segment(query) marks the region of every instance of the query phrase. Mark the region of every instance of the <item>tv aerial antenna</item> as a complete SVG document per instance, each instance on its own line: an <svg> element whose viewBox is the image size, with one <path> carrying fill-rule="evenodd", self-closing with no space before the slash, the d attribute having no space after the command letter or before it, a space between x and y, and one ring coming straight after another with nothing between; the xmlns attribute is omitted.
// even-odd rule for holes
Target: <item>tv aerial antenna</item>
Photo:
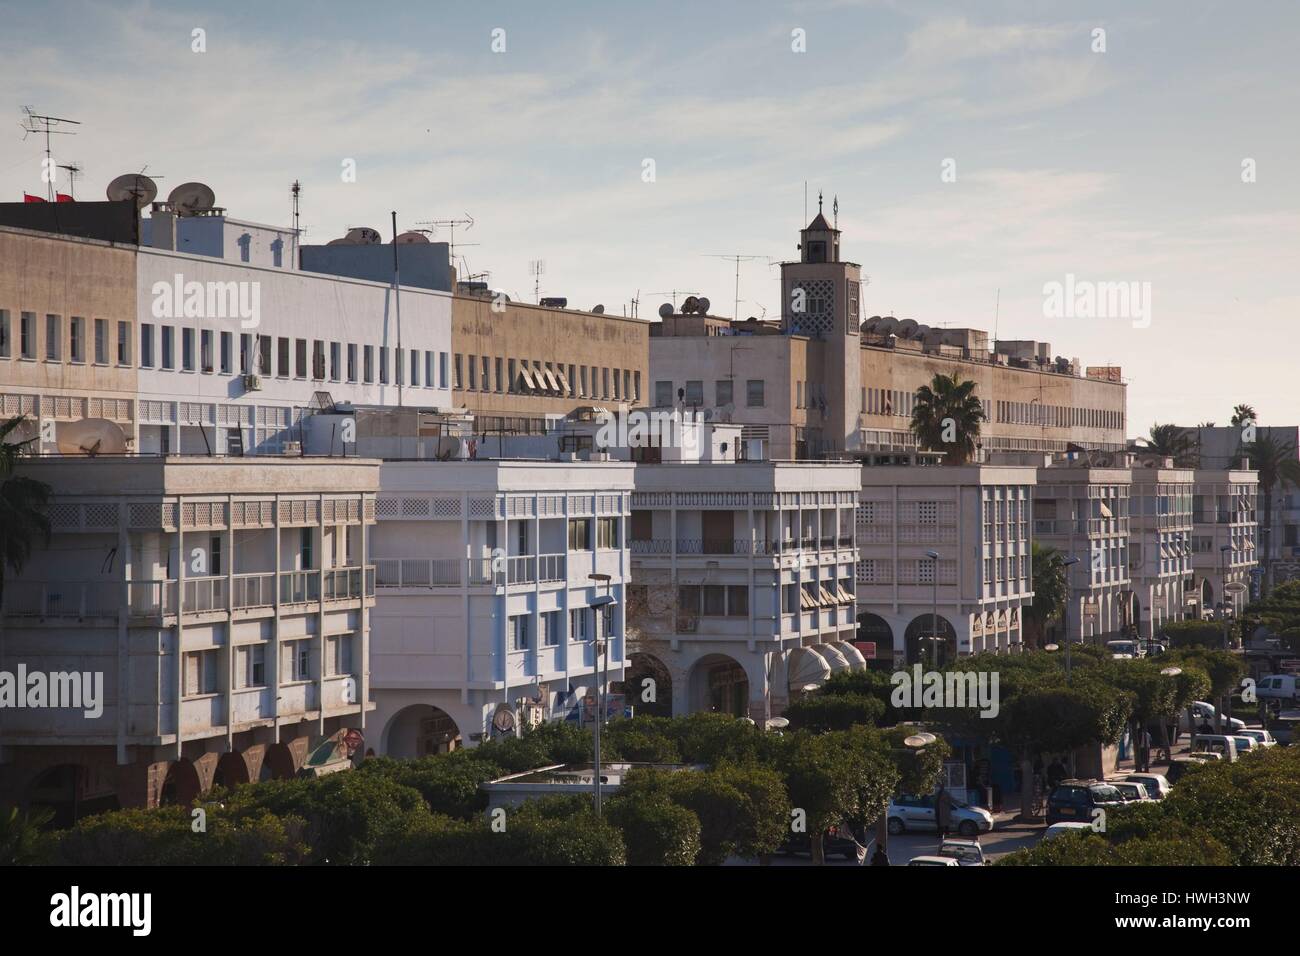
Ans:
<svg viewBox="0 0 1300 956"><path fill-rule="evenodd" d="M75 199L75 183L76 177L82 173L84 168L80 163L75 161L67 164L59 164L58 168L67 172L69 183L68 195Z"/></svg>
<svg viewBox="0 0 1300 956"><path fill-rule="evenodd" d="M758 260L765 260L770 263L771 259L767 256L740 254L710 254L705 257L719 258L734 261L735 265L735 294L733 314L734 319L739 320L739 308L740 266L741 262L746 262Z"/></svg>
<svg viewBox="0 0 1300 956"><path fill-rule="evenodd" d="M454 264L457 259L456 253L457 245L455 241L455 229L459 226L463 226L466 232L473 227L475 221L467 212L464 219L448 219L424 221L418 221L417 225L431 227L431 236L440 226L449 230L449 260ZM462 243L461 246L472 245L477 245L477 243Z"/></svg>
<svg viewBox="0 0 1300 956"><path fill-rule="evenodd" d="M546 269L545 260L540 259L530 261L530 273L534 278L534 291L535 303L540 304L540 277L545 274Z"/></svg>
<svg viewBox="0 0 1300 956"><path fill-rule="evenodd" d="M75 135L77 131L56 128L63 124L81 125L80 121L34 113L31 106L23 106L24 118L20 125L24 132L24 142L29 134L44 135L45 141L45 160L43 169L48 172L55 168L52 159L50 136L55 135ZM45 177L47 181L47 199L52 202L55 198L55 176L47 172Z"/></svg>
<svg viewBox="0 0 1300 956"><path fill-rule="evenodd" d="M666 295L671 297L674 313L677 308L677 300L678 296L698 296L699 292L680 290L677 289L646 293L649 295L654 296Z"/></svg>

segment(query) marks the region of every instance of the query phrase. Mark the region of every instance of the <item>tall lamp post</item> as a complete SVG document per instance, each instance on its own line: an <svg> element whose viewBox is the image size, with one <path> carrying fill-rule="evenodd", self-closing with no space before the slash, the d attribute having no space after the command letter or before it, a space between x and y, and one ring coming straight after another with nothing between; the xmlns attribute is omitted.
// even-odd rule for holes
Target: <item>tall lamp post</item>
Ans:
<svg viewBox="0 0 1300 956"><path fill-rule="evenodd" d="M931 636L932 646L932 660L934 669L938 671L938 650L939 636L937 607L938 603L938 564L940 556L936 550L926 550L926 555L932 562L932 632Z"/></svg>
<svg viewBox="0 0 1300 956"><path fill-rule="evenodd" d="M597 679L596 702L596 717L593 729L594 806L597 817L601 817L602 807L601 753L601 730L605 712L604 692L608 663L608 632L603 633L599 623L616 602L609 592L611 578L609 574L591 573L588 579L605 585L606 593L595 598L591 605L595 610L593 625L596 630L595 651L596 657L594 662ZM602 658L605 668L602 674Z"/></svg>

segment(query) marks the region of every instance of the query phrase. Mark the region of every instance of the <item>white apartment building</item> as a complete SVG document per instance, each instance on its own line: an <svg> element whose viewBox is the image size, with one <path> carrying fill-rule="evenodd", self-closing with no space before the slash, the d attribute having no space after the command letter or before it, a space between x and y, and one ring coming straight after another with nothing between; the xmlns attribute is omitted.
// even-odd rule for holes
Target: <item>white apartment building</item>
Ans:
<svg viewBox="0 0 1300 956"><path fill-rule="evenodd" d="M1090 467L1083 463L1055 462L1038 470L1033 511L1033 536L1041 545L1058 550L1064 557L1078 559L1066 572L1070 588L1070 601L1065 618L1066 640L1100 643L1125 636L1136 622L1129 568L1131 463L1128 455L1116 454L1107 467Z"/></svg>
<svg viewBox="0 0 1300 956"><path fill-rule="evenodd" d="M389 460L382 463L380 493L370 549L376 567L379 602L373 617L372 684L379 753L405 757L441 752L546 720L580 718L585 701L601 680L620 681L624 677L624 612L629 563L626 528L633 483L631 463L501 459L448 461ZM598 640L609 648L598 660Z"/></svg>
<svg viewBox="0 0 1300 956"><path fill-rule="evenodd" d="M22 574L5 580L0 635L0 672L50 675L77 672L103 683L99 714L68 707L0 707L0 801L54 805L62 821L111 807L187 803L213 786L292 776L303 766L310 745L345 728L368 734L368 620L375 587L363 529L373 521L380 465L366 460L261 459L253 462L180 457L114 457L93 459L49 456L23 463L23 474L53 486L50 545L36 548Z"/></svg>
<svg viewBox="0 0 1300 956"><path fill-rule="evenodd" d="M1193 597L1192 551L1194 476L1192 469L1174 468L1171 458L1145 461L1131 471L1129 573L1133 586L1135 607L1140 637L1154 639L1165 622L1185 619L1189 608L1188 599Z"/></svg>
<svg viewBox="0 0 1300 956"><path fill-rule="evenodd" d="M1198 608L1192 612L1207 618L1211 611L1218 620L1226 600L1228 616L1240 616L1249 598L1252 570L1258 567L1258 530L1257 526L1258 472L1241 468L1219 470L1199 469L1194 472L1192 547L1192 567ZM1242 585L1248 590L1225 594L1224 586L1230 584Z"/></svg>
<svg viewBox="0 0 1300 956"><path fill-rule="evenodd" d="M628 590L630 655L628 694L643 712L670 714L715 711L750 717L759 723L780 714L801 689L847 668L866 669L866 661L856 646L854 509L857 501L858 469L854 464L737 460L740 427L701 427L702 461L669 461L660 454L642 457L636 468L631 520L633 583ZM656 702L644 700L645 678L654 680Z"/></svg>
<svg viewBox="0 0 1300 956"><path fill-rule="evenodd" d="M1037 474L1034 467L1007 465L922 466L870 465L860 468L861 498L857 510L857 583L858 641L873 643L876 656L892 660L895 668L936 659L941 663L963 654L1016 651L1022 642L1022 608L1033 600L1030 558L1030 525Z"/></svg>

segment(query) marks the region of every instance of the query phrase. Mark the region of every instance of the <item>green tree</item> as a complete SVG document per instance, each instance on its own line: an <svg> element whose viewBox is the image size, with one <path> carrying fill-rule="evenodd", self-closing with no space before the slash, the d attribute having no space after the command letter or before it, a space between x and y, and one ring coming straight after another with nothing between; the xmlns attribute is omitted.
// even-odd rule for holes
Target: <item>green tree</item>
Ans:
<svg viewBox="0 0 1300 956"><path fill-rule="evenodd" d="M1057 549L1041 545L1035 539L1031 546L1031 561L1034 597L1031 605L1023 610L1023 621L1028 625L1025 629L1026 650L1041 649L1044 645L1048 626L1060 618L1069 598L1067 567L1064 563L1065 556Z"/></svg>
<svg viewBox="0 0 1300 956"><path fill-rule="evenodd" d="M23 452L35 439L19 440L13 437L25 424L26 418L19 416L0 423L0 601L3 601L6 570L20 575L37 543L48 544L51 528L47 515L51 488L46 484L16 473Z"/></svg>
<svg viewBox="0 0 1300 956"><path fill-rule="evenodd" d="M0 808L0 866L26 865L37 861L37 844L41 831L53 818L53 811L41 808L21 812L16 806Z"/></svg>
<svg viewBox="0 0 1300 956"><path fill-rule="evenodd" d="M1147 438L1138 440L1143 441L1143 449L1151 454L1164 458L1173 458L1176 467L1193 467L1197 466L1198 452L1192 437L1188 430L1173 424L1153 424L1150 429Z"/></svg>
<svg viewBox="0 0 1300 956"><path fill-rule="evenodd" d="M855 725L873 725L879 722L885 713L885 704L877 698L858 694L835 694L829 695L815 694L801 698L790 705L784 714L794 730L805 729L816 732L831 730L846 730Z"/></svg>
<svg viewBox="0 0 1300 956"><path fill-rule="evenodd" d="M1257 422L1258 418L1257 414L1253 407L1248 404L1239 404L1234 406L1233 413L1230 420L1230 424L1235 427L1239 427L1249 423L1253 423Z"/></svg>
<svg viewBox="0 0 1300 956"><path fill-rule="evenodd" d="M621 832L626 849L627 864L635 866L689 866L694 864L701 848L701 823L693 812L677 804L664 793L635 792L625 795L619 795L610 801L607 813L609 822Z"/></svg>
<svg viewBox="0 0 1300 956"><path fill-rule="evenodd" d="M1263 528L1272 529L1273 497L1275 492L1282 492L1288 487L1300 487L1300 460L1297 456L1297 449L1293 443L1275 438L1270 434L1258 434L1255 441L1244 445L1243 450L1250 462L1252 468L1258 472L1258 491L1263 504Z"/></svg>
<svg viewBox="0 0 1300 956"><path fill-rule="evenodd" d="M929 385L923 385L917 391L910 426L922 449L946 452L943 463L949 465L963 465L973 457L984 419L983 405L975 394L976 382L962 379L956 371L950 375L936 374Z"/></svg>

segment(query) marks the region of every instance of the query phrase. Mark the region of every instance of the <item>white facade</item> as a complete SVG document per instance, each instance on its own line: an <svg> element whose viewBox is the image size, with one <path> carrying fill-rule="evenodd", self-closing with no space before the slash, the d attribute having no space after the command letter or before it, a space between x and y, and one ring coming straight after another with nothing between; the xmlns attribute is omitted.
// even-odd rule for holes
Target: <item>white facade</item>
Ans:
<svg viewBox="0 0 1300 956"><path fill-rule="evenodd" d="M1137 605L1140 637L1154 639L1165 622L1185 619L1189 608L1188 599L1195 596L1192 586L1193 470L1172 467L1172 460L1166 459L1133 469L1130 497L1131 531L1129 570Z"/></svg>
<svg viewBox="0 0 1300 956"><path fill-rule="evenodd" d="M300 416L318 390L358 406L446 407L450 404L449 371L451 298L445 293L402 287L400 335L392 286L379 283L243 264L196 255L142 248L137 257L138 308L136 362L138 369L140 453L226 454L236 428L246 452L279 453L287 442L301 441ZM217 303L224 305L225 318L211 315Z"/></svg>
<svg viewBox="0 0 1300 956"><path fill-rule="evenodd" d="M955 655L1010 651L1022 644L1021 613L1033 598L1030 559L1030 523L1037 470L1027 466L886 466L861 467L861 499L857 512L859 641L875 641L877 655L887 659L891 652L895 666L930 661L937 650L929 642L935 631L934 614L937 603L940 662Z"/></svg>
<svg viewBox="0 0 1300 956"><path fill-rule="evenodd" d="M1249 591L1224 594L1224 584L1239 584L1249 589L1252 569L1258 566L1257 534L1258 473L1250 470L1198 470L1194 474L1192 561L1199 612L1205 618L1212 612L1217 620L1226 599L1229 615L1239 617L1249 599ZM1189 613L1198 613L1197 609L1189 609Z"/></svg>
<svg viewBox="0 0 1300 956"><path fill-rule="evenodd" d="M517 726L540 720L569 718L597 684L597 640L608 639L609 653L601 668L612 682L623 679L625 587L629 570L626 529L634 466L625 462L476 461L392 461L382 464L378 516L371 540L380 599L373 618L372 683L381 753L411 757L476 742L503 729L505 719ZM601 610L604 596L613 597L612 611ZM609 575L609 582L592 580L591 575Z"/></svg>

